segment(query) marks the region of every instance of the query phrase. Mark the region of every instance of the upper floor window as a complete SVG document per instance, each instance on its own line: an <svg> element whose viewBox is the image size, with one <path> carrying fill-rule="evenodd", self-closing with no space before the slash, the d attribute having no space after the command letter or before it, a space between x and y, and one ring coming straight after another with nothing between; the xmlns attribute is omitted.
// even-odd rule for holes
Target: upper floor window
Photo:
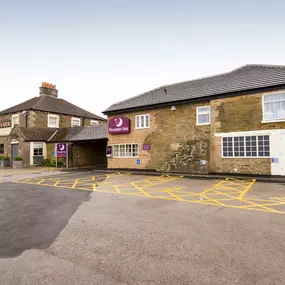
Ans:
<svg viewBox="0 0 285 285"><path fill-rule="evenodd" d="M146 114L142 115L137 115L136 118L136 129L149 128L150 126L150 116L149 114Z"/></svg>
<svg viewBox="0 0 285 285"><path fill-rule="evenodd" d="M19 125L19 114L14 114L16 115L12 115L12 128L13 128L17 125Z"/></svg>
<svg viewBox="0 0 285 285"><path fill-rule="evenodd" d="M82 125L81 124L81 119L79 118L72 117L71 120L71 127L74 127Z"/></svg>
<svg viewBox="0 0 285 285"><path fill-rule="evenodd" d="M91 120L90 123L91 126L96 125L97 125L100 123L96 120Z"/></svg>
<svg viewBox="0 0 285 285"><path fill-rule="evenodd" d="M285 92L281 92L283 93L279 93L269 94L263 95L263 120L266 121L272 121L285 120Z"/></svg>
<svg viewBox="0 0 285 285"><path fill-rule="evenodd" d="M4 144L0 144L0 154L3 155L4 153Z"/></svg>
<svg viewBox="0 0 285 285"><path fill-rule="evenodd" d="M48 117L48 128L59 128L59 116L57 115L49 114Z"/></svg>
<svg viewBox="0 0 285 285"><path fill-rule="evenodd" d="M210 123L210 106L205 106L201 107L197 107L196 109L197 121L197 125L209 125Z"/></svg>

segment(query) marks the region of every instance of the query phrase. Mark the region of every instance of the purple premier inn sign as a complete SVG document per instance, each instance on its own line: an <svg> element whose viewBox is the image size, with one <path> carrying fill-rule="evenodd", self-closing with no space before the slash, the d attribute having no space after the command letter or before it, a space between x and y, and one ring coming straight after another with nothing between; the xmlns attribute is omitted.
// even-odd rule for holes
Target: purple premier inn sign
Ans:
<svg viewBox="0 0 285 285"><path fill-rule="evenodd" d="M117 118L112 118L109 122L109 130L108 130L110 134L125 134L130 133L130 119L125 117L115 117Z"/></svg>
<svg viewBox="0 0 285 285"><path fill-rule="evenodd" d="M57 144L57 157L60 158L65 158L67 153L67 144L62 143L58 143L60 144Z"/></svg>

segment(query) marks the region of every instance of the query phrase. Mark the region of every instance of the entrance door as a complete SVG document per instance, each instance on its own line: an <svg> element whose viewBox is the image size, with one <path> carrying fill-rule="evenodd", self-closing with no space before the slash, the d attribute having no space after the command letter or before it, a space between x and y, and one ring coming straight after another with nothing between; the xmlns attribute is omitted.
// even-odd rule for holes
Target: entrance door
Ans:
<svg viewBox="0 0 285 285"><path fill-rule="evenodd" d="M281 131L271 136L271 155L272 159L271 166L271 174L274 175L284 175L285 177L285 132Z"/></svg>
<svg viewBox="0 0 285 285"><path fill-rule="evenodd" d="M12 165L15 158L16 157L19 155L19 149L18 144L11 144L11 163Z"/></svg>
<svg viewBox="0 0 285 285"><path fill-rule="evenodd" d="M280 136L280 157L279 161L280 165L280 175L285 175L285 131L284 133L282 132Z"/></svg>

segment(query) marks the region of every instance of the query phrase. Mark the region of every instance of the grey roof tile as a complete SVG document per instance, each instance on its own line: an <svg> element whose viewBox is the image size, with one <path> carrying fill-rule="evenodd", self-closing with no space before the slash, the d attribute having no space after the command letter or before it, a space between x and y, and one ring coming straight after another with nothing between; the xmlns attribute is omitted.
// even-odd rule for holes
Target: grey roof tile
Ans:
<svg viewBox="0 0 285 285"><path fill-rule="evenodd" d="M112 112L141 107L146 107L166 103L197 99L210 96L221 95L236 92L240 92L255 89L281 85L285 84L285 66L261 65L246 65L230 72L205 78L182 82L163 86L123 101L113 104L106 110L103 113L107 114Z"/></svg>
<svg viewBox="0 0 285 285"><path fill-rule="evenodd" d="M68 128L63 128L59 129L49 141L50 142L65 142L84 141L102 139L107 139L107 124L105 123L101 123L101 124L93 126L84 126Z"/></svg>
<svg viewBox="0 0 285 285"><path fill-rule="evenodd" d="M20 129L24 136L28 141L46 141L54 134L57 129L51 128L33 128L21 127L18 129Z"/></svg>
<svg viewBox="0 0 285 285"><path fill-rule="evenodd" d="M47 112L63 114L81 117L86 117L91 119L100 120L105 120L105 119L92 113L85 110L63 99L57 98L50 96L44 95L46 96L41 96L35 97L22 103L12 107L0 112L0 116L1 115L12 113L15 113L27 110L48 111Z"/></svg>

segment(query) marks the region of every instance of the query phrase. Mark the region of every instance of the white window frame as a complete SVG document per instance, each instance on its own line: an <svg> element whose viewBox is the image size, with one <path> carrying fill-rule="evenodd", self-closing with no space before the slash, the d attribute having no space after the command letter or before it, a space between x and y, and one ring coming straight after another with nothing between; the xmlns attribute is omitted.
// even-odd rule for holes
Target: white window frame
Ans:
<svg viewBox="0 0 285 285"><path fill-rule="evenodd" d="M48 128L59 128L59 115L52 114L48 114ZM49 119L51 118L56 118L57 119L57 123L56 127L51 125L50 124Z"/></svg>
<svg viewBox="0 0 285 285"><path fill-rule="evenodd" d="M90 126L94 126L99 124L99 121L97 120L90 120Z"/></svg>
<svg viewBox="0 0 285 285"><path fill-rule="evenodd" d="M271 148L271 136L267 134L255 134L257 135L251 134L247 134L249 135L242 135L226 136L222 136L221 139L221 157L226 159L228 158L230 159L235 158L252 158L256 159L263 158L267 158L265 159L271 158L272 151ZM259 156L258 151L259 153L258 149L259 145L258 144L258 136L269 136L269 156ZM256 144L257 150L257 156L246 156L246 139L245 138L248 136L255 136L257 145ZM243 156L235 156L234 153L234 138L236 137L244 137L244 153L245 155ZM223 138L232 138L233 148L233 156L224 156L223 153Z"/></svg>
<svg viewBox="0 0 285 285"><path fill-rule="evenodd" d="M12 114L11 121L11 125L13 129L15 125L14 123L14 119L17 118L18 122L17 126L18 125L20 124L20 118L19 114L14 114L13 116Z"/></svg>
<svg viewBox="0 0 285 285"><path fill-rule="evenodd" d="M143 129L150 128L150 114L143 114L139 115L136 115L135 118L135 128L138 129ZM144 125L145 126L141 127L141 120L143 118ZM148 126L146 126L146 118L148 115ZM139 118L139 126L137 123L137 118Z"/></svg>
<svg viewBox="0 0 285 285"><path fill-rule="evenodd" d="M71 120L71 127L76 127L81 126L81 119L77 117L72 117ZM74 122L79 122L79 125L73 125Z"/></svg>
<svg viewBox="0 0 285 285"><path fill-rule="evenodd" d="M45 159L47 156L47 150L46 143L44 142L39 141L37 142L30 142L30 165L34 165L33 163L34 159L33 161L34 155L34 144L41 143L43 144L43 158Z"/></svg>
<svg viewBox="0 0 285 285"><path fill-rule="evenodd" d="M139 144L137 143L126 143L122 144L113 144L112 147L112 157L115 158L139 158ZM120 149L118 152L118 156L115 156L115 154L114 147L116 146L120 146L123 145L125 146L125 155L126 153L126 145L137 145L137 156L130 156L124 155L126 156L120 156ZM132 149L133 151L133 146Z"/></svg>
<svg viewBox="0 0 285 285"><path fill-rule="evenodd" d="M34 142L33 145L33 157L43 157L44 155L44 143L42 142ZM34 155L34 150L37 149L42 149L42 155ZM41 144L41 147L36 147L35 148L36 144Z"/></svg>
<svg viewBox="0 0 285 285"><path fill-rule="evenodd" d="M285 116L284 118L267 120L265 118L265 114L264 109L265 111L264 104L265 104L264 97L267 96L273 95L281 93L285 93L285 91L281 91L283 92L275 92L267 93L262 95L262 123L280 122L284 122L285 120ZM281 101L283 101L282 99Z"/></svg>
<svg viewBox="0 0 285 285"><path fill-rule="evenodd" d="M211 123L211 109L210 105L206 105L208 106L204 106L196 107L196 125L210 125ZM199 115L209 115L209 122L207 123L199 123ZM209 111L201 111L199 110L203 108L209 108Z"/></svg>

